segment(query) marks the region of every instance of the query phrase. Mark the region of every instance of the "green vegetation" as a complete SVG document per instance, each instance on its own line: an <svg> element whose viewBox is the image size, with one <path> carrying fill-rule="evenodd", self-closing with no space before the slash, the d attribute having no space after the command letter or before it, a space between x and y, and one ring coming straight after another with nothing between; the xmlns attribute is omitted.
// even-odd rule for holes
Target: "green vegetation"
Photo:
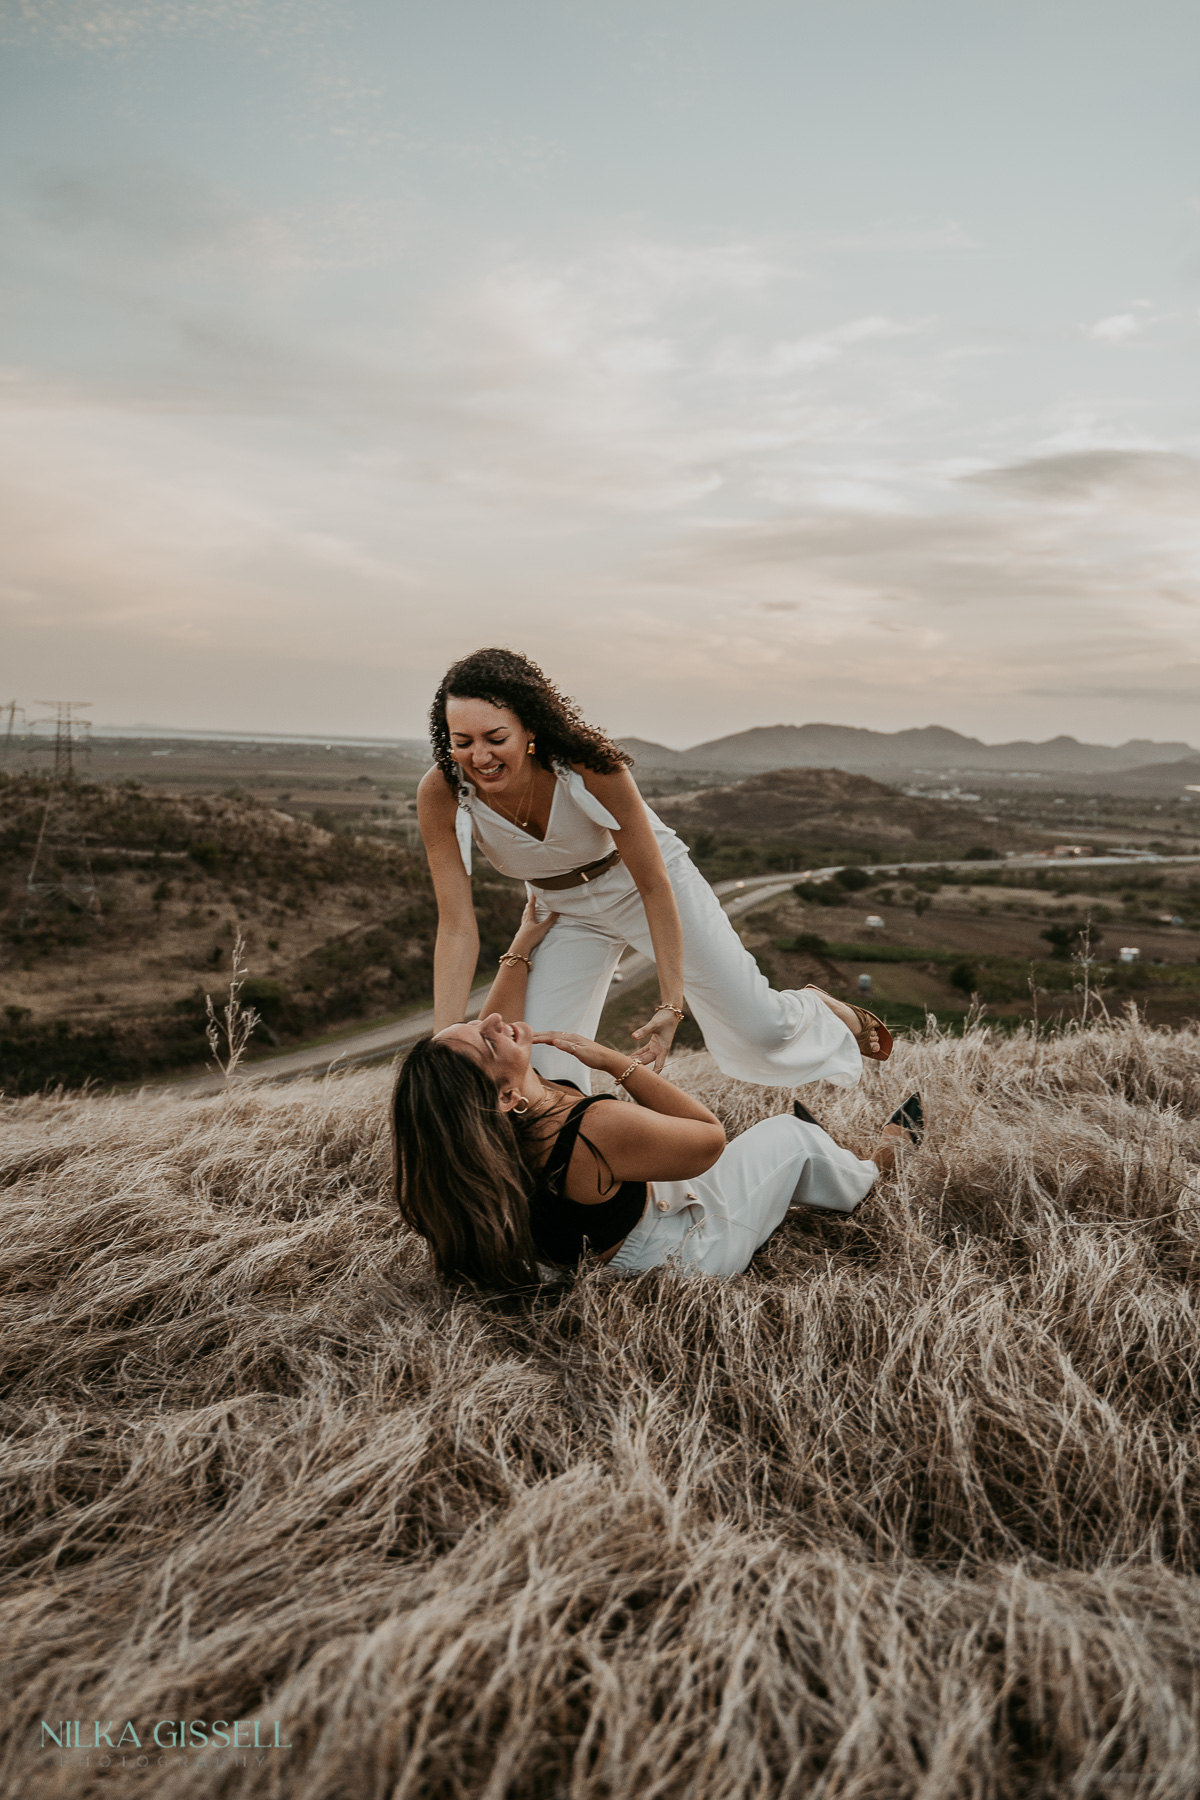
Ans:
<svg viewBox="0 0 1200 1800"><path fill-rule="evenodd" d="M833 877L833 881L845 892L860 892L874 885L875 877L865 869L851 865L839 869Z"/></svg>
<svg viewBox="0 0 1200 1800"><path fill-rule="evenodd" d="M951 968L948 978L951 986L968 997L976 992L978 979L976 967L971 963L961 959Z"/></svg>
<svg viewBox="0 0 1200 1800"><path fill-rule="evenodd" d="M814 953L835 961L841 960L885 964L889 963L948 964L956 960L956 953L936 949L880 943L861 943L828 941L815 934L805 933L790 939L777 940L776 947L782 951Z"/></svg>
<svg viewBox="0 0 1200 1800"><path fill-rule="evenodd" d="M1050 945L1052 957L1064 959L1080 953L1084 940L1084 930L1076 925L1059 924L1048 927L1040 933L1041 938Z"/></svg>
<svg viewBox="0 0 1200 1800"><path fill-rule="evenodd" d="M101 904L99 915L53 894L27 912L24 883L51 790L44 779L0 780L0 958L21 973L20 999L35 998L37 1008L9 1003L0 1032L0 1065L5 1092L28 1093L47 1086L134 1081L206 1061L204 990L220 1004L235 930L244 930L250 944L245 1000L262 1015L255 1042L262 1047L308 1038L344 1021L401 1014L431 1000L436 908L424 855L392 840L323 830L287 817L243 795L175 798L132 784L75 783L67 796L72 816L71 846L57 849L51 868L78 877L90 862ZM481 940L481 973L493 967L518 921L524 892L483 866L473 883ZM104 989L94 1004L80 1005L80 987Z"/></svg>

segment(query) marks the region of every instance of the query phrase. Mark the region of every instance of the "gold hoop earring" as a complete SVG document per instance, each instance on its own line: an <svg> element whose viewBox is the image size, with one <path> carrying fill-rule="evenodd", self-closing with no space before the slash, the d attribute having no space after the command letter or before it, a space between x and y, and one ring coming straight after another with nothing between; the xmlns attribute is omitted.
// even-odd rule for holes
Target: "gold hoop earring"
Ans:
<svg viewBox="0 0 1200 1800"><path fill-rule="evenodd" d="M519 1097L521 1103L519 1107L515 1102L510 1109L511 1113L518 1117L524 1117L529 1111L529 1104L528 1099L520 1092Z"/></svg>

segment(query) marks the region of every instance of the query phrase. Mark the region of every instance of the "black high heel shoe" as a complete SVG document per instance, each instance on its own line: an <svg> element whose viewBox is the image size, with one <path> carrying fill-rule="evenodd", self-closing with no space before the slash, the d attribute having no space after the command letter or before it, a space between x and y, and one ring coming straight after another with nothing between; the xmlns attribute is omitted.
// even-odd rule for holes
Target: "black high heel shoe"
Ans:
<svg viewBox="0 0 1200 1800"><path fill-rule="evenodd" d="M820 1127L820 1123L808 1109L799 1100L793 1100L793 1115L803 1121Z"/></svg>
<svg viewBox="0 0 1200 1800"><path fill-rule="evenodd" d="M914 1093L888 1119L887 1124L899 1126L903 1129L914 1145L919 1145L924 1136L924 1118L921 1100L919 1093Z"/></svg>

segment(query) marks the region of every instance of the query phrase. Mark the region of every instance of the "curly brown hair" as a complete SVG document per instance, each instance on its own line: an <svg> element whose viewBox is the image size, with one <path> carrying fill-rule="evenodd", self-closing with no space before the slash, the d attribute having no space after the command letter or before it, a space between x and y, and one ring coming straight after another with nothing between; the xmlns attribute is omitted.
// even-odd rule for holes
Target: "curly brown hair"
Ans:
<svg viewBox="0 0 1200 1800"><path fill-rule="evenodd" d="M435 695L429 715L431 741L435 763L452 789L457 790L458 778L452 755L446 715L446 697L477 699L510 709L533 735L536 760L547 769L554 759L579 765L599 773L612 773L631 764L633 759L601 731L585 723L576 704L558 690L536 664L522 654L505 648L484 648L458 661L448 670Z"/></svg>

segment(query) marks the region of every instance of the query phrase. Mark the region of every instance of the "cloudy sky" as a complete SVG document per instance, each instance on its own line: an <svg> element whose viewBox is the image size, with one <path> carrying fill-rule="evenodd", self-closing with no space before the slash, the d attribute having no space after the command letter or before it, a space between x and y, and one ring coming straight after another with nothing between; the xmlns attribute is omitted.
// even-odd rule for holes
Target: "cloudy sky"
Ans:
<svg viewBox="0 0 1200 1800"><path fill-rule="evenodd" d="M0 699L85 698L99 722L411 735L420 730L429 691L450 659L488 641L527 649L607 727L682 745L755 724L820 719L891 729L936 722L984 736L1182 737L1200 745L1200 112L1195 85L1200 19L1194 0L321 0L0 0Z"/></svg>

